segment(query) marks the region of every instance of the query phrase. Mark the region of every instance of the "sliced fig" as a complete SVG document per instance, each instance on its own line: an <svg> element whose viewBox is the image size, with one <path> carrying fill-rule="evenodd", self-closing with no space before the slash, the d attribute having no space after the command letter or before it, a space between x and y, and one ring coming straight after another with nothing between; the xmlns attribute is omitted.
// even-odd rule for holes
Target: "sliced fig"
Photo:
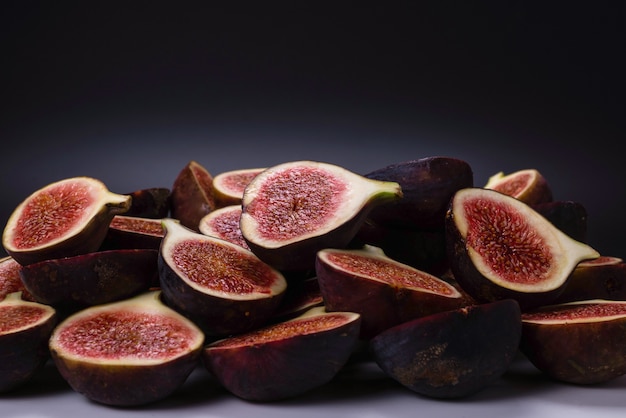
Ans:
<svg viewBox="0 0 626 418"><path fill-rule="evenodd" d="M99 180L88 177L74 177L52 183L34 192L17 207L9 218L3 233L3 245L8 254L22 265L33 263L43 260L76 255L96 251L104 240L109 224L114 216L127 211L131 203L131 196L113 193Z"/></svg>
<svg viewBox="0 0 626 418"><path fill-rule="evenodd" d="M323 306L324 302L317 277L311 277L301 280L297 280L288 281L288 287L279 307L272 317L272 322L283 321L297 316L314 307Z"/></svg>
<svg viewBox="0 0 626 418"><path fill-rule="evenodd" d="M262 260L281 271L302 271L314 269L316 252L321 249L346 247L355 236L371 209L382 203L402 198L402 191L398 183L369 179L333 164L311 161L294 161L268 168L256 176L246 187L243 198L240 228L244 238L254 253Z"/></svg>
<svg viewBox="0 0 626 418"><path fill-rule="evenodd" d="M245 188L251 180L266 168L246 168L244 169L239 169L223 172L215 176L213 180L213 186L216 205L218 208L233 205L241 205Z"/></svg>
<svg viewBox="0 0 626 418"><path fill-rule="evenodd" d="M381 225L403 228L436 229L443 228L445 215L450 199L457 190L473 186L473 172L470 165L466 161L455 158L439 156L433 156L389 165L366 174L367 178L383 181L390 181L399 183L403 192L403 199L387 203L374 208L369 217Z"/></svg>
<svg viewBox="0 0 626 418"><path fill-rule="evenodd" d="M318 252L316 263L316 274L327 311L347 311L359 313L362 318L360 337L366 340L391 327L411 319L463 306L465 300L455 287L435 276L389 258L380 249L373 247L366 247L362 249L325 249Z"/></svg>
<svg viewBox="0 0 626 418"><path fill-rule="evenodd" d="M579 202L563 200L554 200L552 201L531 205L535 210L545 217L558 228L574 239L583 242L587 242L588 220L587 211L583 204Z"/></svg>
<svg viewBox="0 0 626 418"><path fill-rule="evenodd" d="M529 205L533 205L553 201L552 189L544 176L536 169L523 169L507 174L500 172L496 173L489 178L484 188L495 190L518 199Z"/></svg>
<svg viewBox="0 0 626 418"><path fill-rule="evenodd" d="M189 229L171 219L163 220L166 231L158 257L160 285L164 300L167 304L191 319L202 328L207 336L221 336L248 331L264 324L270 319L279 306L287 288L287 281L280 272L262 261L250 251L240 246L221 239L199 233Z"/></svg>
<svg viewBox="0 0 626 418"><path fill-rule="evenodd" d="M8 294L16 292L21 292L21 297L26 300L31 301L35 301L34 297L29 293L21 279L20 272L21 265L10 256L0 258L0 300L4 299Z"/></svg>
<svg viewBox="0 0 626 418"><path fill-rule="evenodd" d="M517 300L523 310L550 303L562 292L572 271L579 262L599 257L599 253L592 247L571 238L521 200L494 190L481 188L467 188L457 192L452 200L447 214L448 256L452 273L459 285L471 296L479 302L487 302L509 298Z"/></svg>
<svg viewBox="0 0 626 418"><path fill-rule="evenodd" d="M162 303L159 290L153 290L128 299L87 308L76 313L62 321L55 329L50 338L49 347L51 356L60 374L74 390L92 401L107 405L124 407L148 404L164 399L171 395L185 382L189 375L199 365L204 336L201 331L194 323Z"/></svg>
<svg viewBox="0 0 626 418"><path fill-rule="evenodd" d="M208 344L203 351L203 362L211 374L229 391L242 399L258 402L276 401L295 397L322 386L332 380L349 359L357 343L359 331L360 318L358 314L349 312L327 312L321 307L316 307L293 319L275 324L243 334L219 340Z"/></svg>
<svg viewBox="0 0 626 418"><path fill-rule="evenodd" d="M606 256L602 256L592 260L583 261L576 266L569 278L566 286L563 292L555 299L553 303L561 303L580 300L598 299L617 300L626 300L626 264L620 257Z"/></svg>
<svg viewBox="0 0 626 418"><path fill-rule="evenodd" d="M544 306L522 314L522 336L520 348L530 362L546 375L558 381L575 384L588 385L606 382L626 374L626 301L612 301L596 299Z"/></svg>
<svg viewBox="0 0 626 418"><path fill-rule="evenodd" d="M496 383L508 369L518 351L522 330L520 308L516 301L508 299L483 304L471 305L453 310L436 313L397 325L383 332L370 340L369 346L375 361L385 373L405 387L423 396L442 399L464 398L475 394Z"/></svg>
<svg viewBox="0 0 626 418"><path fill-rule="evenodd" d="M162 219L147 218L124 215L115 215L110 223L108 231L102 244L99 250L124 249L159 249L163 236L166 234L162 224Z"/></svg>
<svg viewBox="0 0 626 418"><path fill-rule="evenodd" d="M57 314L53 307L35 302L24 300L20 291L10 293L0 299L0 392L7 392L21 387L30 381L49 359L48 340L57 322Z"/></svg>
<svg viewBox="0 0 626 418"><path fill-rule="evenodd" d="M196 161L190 161L179 173L175 179L171 191L170 199L171 201L171 217L179 220L181 224L195 231L198 231L198 225L201 218L216 208L213 185L213 176L207 169Z"/></svg>
<svg viewBox="0 0 626 418"><path fill-rule="evenodd" d="M157 267L158 251L149 249L122 249L96 252L58 259L45 260L22 267L19 273L22 281L28 290L38 302L54 306L60 313L67 314L91 306L121 300L144 292L158 283L158 271Z"/></svg>
<svg viewBox="0 0 626 418"><path fill-rule="evenodd" d="M131 205L129 209L125 214L127 216L156 219L168 217L170 213L170 200L171 192L169 188L161 187L151 187L153 188L140 189L125 194L131 195Z"/></svg>
<svg viewBox="0 0 626 418"><path fill-rule="evenodd" d="M221 207L204 216L200 221L199 226L199 232L208 235L223 239L248 249L250 249L241 232L240 225L240 221L242 210L241 205L231 205Z"/></svg>

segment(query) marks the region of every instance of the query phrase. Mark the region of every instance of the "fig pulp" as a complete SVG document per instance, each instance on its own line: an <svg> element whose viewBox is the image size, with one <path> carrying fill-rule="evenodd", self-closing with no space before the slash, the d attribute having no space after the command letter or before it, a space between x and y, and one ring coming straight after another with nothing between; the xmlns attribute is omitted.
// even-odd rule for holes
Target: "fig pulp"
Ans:
<svg viewBox="0 0 626 418"><path fill-rule="evenodd" d="M522 329L520 309L516 301L509 299L482 304L471 305L453 310L436 313L397 325L383 332L370 340L369 346L375 361L386 374L410 390L428 397L445 399L466 397L474 394L495 383L508 369L518 350Z"/></svg>
<svg viewBox="0 0 626 418"><path fill-rule="evenodd" d="M50 337L49 346L51 356L60 374L74 390L92 401L113 406L134 406L152 403L170 396L184 383L189 375L199 364L204 337L200 329L192 322L162 303L159 291L153 290L125 300L86 308L68 317L59 324Z"/></svg>
<svg viewBox="0 0 626 418"><path fill-rule="evenodd" d="M294 161L269 168L260 173L249 183L244 192L240 228L244 238L253 252L262 260L281 271L305 271L314 269L316 252L324 248L337 248L346 247L356 234L372 208L383 203L402 198L402 192L398 183L372 180L332 164L309 161Z"/></svg>
<svg viewBox="0 0 626 418"><path fill-rule="evenodd" d="M359 332L360 318L358 314L349 312L327 312L321 307L311 309L298 317L249 332L209 343L203 350L203 362L211 374L229 391L240 398L257 402L275 401L297 396L328 383L347 362L356 346Z"/></svg>
<svg viewBox="0 0 626 418"><path fill-rule="evenodd" d="M8 294L16 292L21 292L21 297L26 300L35 301L32 295L28 291L24 285L20 276L20 271L21 265L10 256L0 258L0 300L4 299Z"/></svg>
<svg viewBox="0 0 626 418"><path fill-rule="evenodd" d="M535 366L546 375L558 381L576 384L595 384L605 382L626 374L626 301L596 300L577 301L546 306L522 314L522 335L520 349Z"/></svg>
<svg viewBox="0 0 626 418"><path fill-rule="evenodd" d="M455 287L435 276L391 259L377 248L367 247L363 249L348 250L344 249L325 249L318 252L316 263L316 273L325 306L328 311L347 311L359 313L362 320L360 337L366 340L393 326L417 317L462 306L465 300Z"/></svg>
<svg viewBox="0 0 626 418"><path fill-rule="evenodd" d="M171 205L171 217L179 220L181 224L195 231L198 231L198 225L201 218L216 208L213 187L213 177L207 169L196 161L190 161L179 173L175 179L172 188L170 197Z"/></svg>
<svg viewBox="0 0 626 418"><path fill-rule="evenodd" d="M221 336L248 331L266 323L272 316L279 306L287 288L287 281L280 272L262 261L250 251L240 246L221 239L195 232L170 219L164 219L166 231L159 254L158 263L160 284L164 300L167 304L195 321L208 336Z"/></svg>
<svg viewBox="0 0 626 418"><path fill-rule="evenodd" d="M3 244L6 251L20 264L24 265L44 260L76 255L96 251L104 240L109 224L114 216L125 212L130 208L131 197L110 192L101 181L87 177L75 177L52 183L34 192L17 207L9 218L3 234Z"/></svg>
<svg viewBox="0 0 626 418"><path fill-rule="evenodd" d="M579 300L599 299L618 300L626 300L626 264L621 258L609 256L602 256L592 260L583 261L577 265L571 274L564 290L553 303L561 303Z"/></svg>
<svg viewBox="0 0 626 418"><path fill-rule="evenodd" d="M165 234L161 219L147 218L130 216L126 215L116 215L110 223L108 231L102 244L99 250L124 249L151 249L158 250L162 239Z"/></svg>
<svg viewBox="0 0 626 418"><path fill-rule="evenodd" d="M49 306L35 302L24 300L20 291L7 294L0 302L0 392L7 392L18 388L29 382L34 375L39 371L49 358L48 340L57 322L57 315L55 309Z"/></svg>
<svg viewBox="0 0 626 418"><path fill-rule="evenodd" d="M490 189L500 192L518 199L527 204L532 205L550 202L553 200L552 190L545 177L537 169L524 169L507 174L503 172L499 172L490 177L484 187Z"/></svg>
<svg viewBox="0 0 626 418"><path fill-rule="evenodd" d="M457 192L452 200L446 217L448 258L454 278L467 293L480 303L509 298L517 299L523 311L528 309L552 302L563 290L571 273L579 262L599 257L599 253L588 245L575 240L564 233L528 205L513 197L494 190L478 188L468 188Z"/></svg>
<svg viewBox="0 0 626 418"><path fill-rule="evenodd" d="M199 232L203 234L220 238L241 246L247 249L250 249L241 232L240 225L240 221L242 210L241 205L229 205L217 209L204 216L200 221L199 226Z"/></svg>
<svg viewBox="0 0 626 418"><path fill-rule="evenodd" d="M223 172L215 176L213 180L213 186L216 205L218 208L233 205L241 205L245 188L254 177L266 168L247 168L245 169L240 169Z"/></svg>

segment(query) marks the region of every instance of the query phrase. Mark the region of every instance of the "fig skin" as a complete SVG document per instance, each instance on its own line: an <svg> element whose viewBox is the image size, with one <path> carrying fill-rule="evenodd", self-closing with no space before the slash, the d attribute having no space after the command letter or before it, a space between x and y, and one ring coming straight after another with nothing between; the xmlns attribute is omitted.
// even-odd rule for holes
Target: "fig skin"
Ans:
<svg viewBox="0 0 626 418"><path fill-rule="evenodd" d="M562 303L574 301L594 299L619 300L626 300L626 265L621 258L608 256L602 256L596 259L579 263L571 273L564 291L555 299L553 303Z"/></svg>
<svg viewBox="0 0 626 418"><path fill-rule="evenodd" d="M29 382L41 369L50 357L48 347L48 340L58 321L57 313L53 307L35 302L24 300L20 291L7 294L0 302L0 324L3 328L0 332L0 394L21 388ZM26 318L23 324L10 324L21 309L28 309L41 312L41 319L30 324ZM4 309L19 309L6 317L1 313Z"/></svg>
<svg viewBox="0 0 626 418"><path fill-rule="evenodd" d="M109 226L108 231L102 244L99 250L128 249L148 249L159 250L165 231L162 226L162 219L158 219L129 216L125 214L115 216Z"/></svg>
<svg viewBox="0 0 626 418"><path fill-rule="evenodd" d="M198 231L198 226L201 218L216 208L213 187L213 176L206 168L196 161L192 160L181 170L175 179L171 190L170 201L170 213L172 218L179 220L181 224L194 231Z"/></svg>
<svg viewBox="0 0 626 418"><path fill-rule="evenodd" d="M270 402L292 398L322 386L332 380L348 361L357 346L360 321L359 314L346 312L327 313L322 306L308 310L296 318L226 339L213 342L205 346L202 359L207 370L231 393L243 399L254 402ZM297 325L303 321L322 318L337 315L343 318L341 323L326 329L319 329L314 325L305 327ZM288 331L275 332L285 325ZM293 328L289 329L289 324L294 324Z"/></svg>
<svg viewBox="0 0 626 418"><path fill-rule="evenodd" d="M19 274L26 288L38 302L54 306L60 313L69 314L90 306L121 300L143 293L159 281L157 266L158 254L157 250L141 249L125 249L121 250L98 251L92 253L58 259L47 260L21 267Z"/></svg>
<svg viewBox="0 0 626 418"><path fill-rule="evenodd" d="M171 192L169 188L161 187L151 187L153 188L140 189L125 194L131 195L131 205L129 209L124 215L128 216L143 218L158 219L168 217L170 213L171 201Z"/></svg>
<svg viewBox="0 0 626 418"><path fill-rule="evenodd" d="M581 242L588 242L588 218L587 211L584 205L579 202L571 201L556 200L552 201L531 205L536 211L546 218L559 229L574 239Z"/></svg>
<svg viewBox="0 0 626 418"><path fill-rule="evenodd" d="M449 311L440 312L403 323L386 330L369 341L369 348L375 361L385 373L405 387L421 395L432 398L447 399L464 398L475 394L493 384L506 372L518 351L522 329L520 308L516 301L508 299L488 303L473 305Z"/></svg>
<svg viewBox="0 0 626 418"><path fill-rule="evenodd" d="M365 174L367 178L383 181L391 181L399 183L403 192L403 199L390 202L373 209L369 216L373 221L381 225L399 228L433 229L437 230L443 228L445 215L450 199L458 189L474 186L474 178L472 168L466 161L456 158L441 156L433 156L419 159L406 161L386 166Z"/></svg>
<svg viewBox="0 0 626 418"><path fill-rule="evenodd" d="M555 320L550 323L544 323L533 321L530 316L538 312L554 312L567 308L574 308L578 305L611 303L626 304L626 301L612 301L593 299L545 306L522 314L522 336L519 349L537 369L555 381L580 385L594 385L609 381L626 374L626 309L618 316L612 318L594 317L587 322L568 319Z"/></svg>
<svg viewBox="0 0 626 418"><path fill-rule="evenodd" d="M49 340L49 348L52 360L61 375L73 390L90 400L105 405L121 407L134 407L153 403L167 398L180 388L194 369L199 366L202 347L204 343L204 336L199 328L185 317L163 304L160 298L160 291L152 290L129 299L86 308L63 320L55 329ZM149 356L143 359L142 354L152 353L151 342L143 341L137 335L138 343L146 344L145 352L136 356L130 355L109 359L92 355L83 356L74 354L59 342L62 334L77 321L93 318L102 318L101 323L109 322L115 314L131 312L129 316L125 316L124 323L133 328L132 315L155 315L150 324L156 324L159 317L181 326L176 332L180 337L180 351L160 357ZM84 333L74 337L76 345L88 345L93 337ZM105 329L100 335L111 335L113 339L121 339L119 329Z"/></svg>
<svg viewBox="0 0 626 418"><path fill-rule="evenodd" d="M552 190L546 178L536 169L523 169L507 174L499 172L490 177L484 187L490 189L509 195L529 205L534 205L541 204L553 201L553 195Z"/></svg>

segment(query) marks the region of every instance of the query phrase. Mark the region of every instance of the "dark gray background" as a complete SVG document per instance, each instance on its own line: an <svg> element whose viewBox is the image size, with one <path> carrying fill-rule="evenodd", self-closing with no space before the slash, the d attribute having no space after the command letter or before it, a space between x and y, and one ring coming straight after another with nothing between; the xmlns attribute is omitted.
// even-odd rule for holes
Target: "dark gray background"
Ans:
<svg viewBox="0 0 626 418"><path fill-rule="evenodd" d="M177 173L193 158L214 174L230 169L267 166L295 159L313 159L335 163L362 174L392 163L440 154L464 159L473 166L476 185L483 185L492 173L537 167L550 182L557 199L583 202L589 214L589 242L603 253L626 257L626 169L622 147L624 136L625 3L505 2L487 5L470 2L394 2L390 5L343 7L245 5L207 6L210 2L85 2L75 7L55 2L7 1L0 3L0 25L3 59L0 128L3 150L0 154L0 221L4 224L15 206L31 192L55 180L80 174L100 178L116 193L157 186L170 187Z"/></svg>

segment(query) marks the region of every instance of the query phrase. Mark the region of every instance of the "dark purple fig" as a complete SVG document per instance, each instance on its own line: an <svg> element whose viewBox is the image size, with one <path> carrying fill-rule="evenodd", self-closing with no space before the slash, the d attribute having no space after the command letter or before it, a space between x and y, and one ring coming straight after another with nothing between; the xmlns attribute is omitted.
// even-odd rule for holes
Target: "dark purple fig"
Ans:
<svg viewBox="0 0 626 418"><path fill-rule="evenodd" d="M469 188L456 192L447 215L448 257L454 278L467 293L479 302L486 302L509 298L517 299L523 311L554 301L564 289L570 274L579 262L599 257L599 253L588 245L575 240L564 233L528 205L518 199L491 189Z"/></svg>
<svg viewBox="0 0 626 418"><path fill-rule="evenodd" d="M200 219L208 213L216 208L213 187L213 177L207 169L196 161L190 161L179 173L175 179L171 191L170 199L171 208L170 212L172 218L178 219L182 225L197 232Z"/></svg>
<svg viewBox="0 0 626 418"><path fill-rule="evenodd" d="M381 205L373 209L369 217L379 224L402 228L439 229L443 227L445 214L450 200L454 193L460 189L473 186L473 172L468 162L455 158L435 156L420 159L407 161L390 165L364 175L368 178L383 181L390 181L399 183L403 192L403 199Z"/></svg>
<svg viewBox="0 0 626 418"><path fill-rule="evenodd" d="M213 186L216 205L218 208L233 205L241 205L243 195L245 188L251 180L266 168L248 168L244 169L239 169L223 172L217 175L213 179Z"/></svg>
<svg viewBox="0 0 626 418"><path fill-rule="evenodd" d="M586 209L580 202L557 200L531 205L535 210L545 217L558 228L574 239L583 242L587 242L588 218Z"/></svg>
<svg viewBox="0 0 626 418"><path fill-rule="evenodd" d="M17 207L9 218L3 233L3 244L6 252L22 265L30 264L47 259L60 258L97 251L104 239L113 216L127 211L131 203L131 197L110 192L101 181L88 177L75 177L52 183L34 192Z"/></svg>
<svg viewBox="0 0 626 418"><path fill-rule="evenodd" d="M323 306L324 302L317 277L311 277L301 280L296 280L288 281L288 287L281 303L277 310L274 314L272 320L274 322L290 319L297 316L314 307Z"/></svg>
<svg viewBox="0 0 626 418"><path fill-rule="evenodd" d="M53 329L57 323L57 314L53 307L35 302L24 300L20 291L10 293L0 299L0 392L7 392L21 387L30 381L35 374L40 370L49 358L48 341Z"/></svg>
<svg viewBox="0 0 626 418"><path fill-rule="evenodd" d="M250 251L240 246L221 239L205 235L189 229L172 219L164 219L166 234L163 240L158 259L160 283L164 301L170 306L196 322L208 336L221 336L248 331L264 324L270 319L279 306L287 288L287 283L283 275L277 270L263 262Z"/></svg>
<svg viewBox="0 0 626 418"><path fill-rule="evenodd" d="M537 169L524 169L507 174L500 171L489 178L484 188L491 189L516 198L529 205L533 205L552 201L553 197L552 190L545 177Z"/></svg>
<svg viewBox="0 0 626 418"><path fill-rule="evenodd" d="M110 223L108 231L102 244L100 250L119 249L151 249L158 250L162 239L165 234L161 219L146 218L123 215L116 215Z"/></svg>
<svg viewBox="0 0 626 418"><path fill-rule="evenodd" d="M562 303L571 301L595 299L620 300L626 300L626 264L621 258L609 256L602 256L592 260L583 261L577 265L571 274L564 290L561 294L553 303Z"/></svg>
<svg viewBox="0 0 626 418"><path fill-rule="evenodd" d="M61 322L50 337L49 346L51 357L59 372L73 390L96 402L107 405L124 407L148 404L164 399L171 395L185 382L189 375L200 363L201 350L204 343L204 335L195 324L161 302L158 289L124 300L87 308L76 313Z"/></svg>
<svg viewBox="0 0 626 418"><path fill-rule="evenodd" d="M161 187L155 187L151 188L141 189L126 193L131 196L131 205L129 209L125 214L127 216L156 219L168 217L170 213L170 200L171 192L169 188Z"/></svg>
<svg viewBox="0 0 626 418"><path fill-rule="evenodd" d="M359 313L362 319L361 338L366 340L393 326L411 319L462 306L466 301L457 289L448 283L433 275L393 260L376 247L366 247L362 249L325 249L318 252L316 263L317 278L327 311L347 311Z"/></svg>
<svg viewBox="0 0 626 418"><path fill-rule="evenodd" d="M203 234L220 238L241 246L247 249L250 249L241 232L240 225L240 221L242 210L241 205L230 205L221 207L204 216L200 221L199 226L199 232Z"/></svg>
<svg viewBox="0 0 626 418"><path fill-rule="evenodd" d="M612 301L597 299L549 305L522 314L522 336L520 348L530 362L546 375L558 381L575 384L588 385L606 382L626 374L626 301Z"/></svg>
<svg viewBox="0 0 626 418"><path fill-rule="evenodd" d="M314 270L316 252L324 248L345 248L355 236L371 209L378 205L402 198L402 192L398 183L372 180L335 165L310 161L294 161L269 168L257 175L247 186L244 193L240 225L241 233L251 249L259 258L281 271L299 271Z"/></svg>
<svg viewBox="0 0 626 418"><path fill-rule="evenodd" d="M427 397L443 399L464 398L475 394L495 384L508 369L518 351L521 334L521 323L520 308L516 301L510 299L468 306L415 319L388 329L370 340L369 345L374 360L386 374L408 389Z"/></svg>
<svg viewBox="0 0 626 418"><path fill-rule="evenodd" d="M21 296L24 300L35 301L34 297L29 293L21 279L20 272L21 265L10 256L0 258L0 300L4 299L8 294L16 292L21 292Z"/></svg>
<svg viewBox="0 0 626 418"><path fill-rule="evenodd" d="M121 300L141 293L158 283L157 250L140 249L100 251L69 257L41 261L21 267L19 274L24 285L37 302L54 306L59 312L70 313L91 306Z"/></svg>
<svg viewBox="0 0 626 418"><path fill-rule="evenodd" d="M324 385L333 379L349 359L357 344L360 320L358 314L349 312L340 312L328 313L321 307L316 307L293 319L275 324L243 334L209 343L203 350L203 362L211 374L229 391L242 399L258 402L267 402L292 398Z"/></svg>

